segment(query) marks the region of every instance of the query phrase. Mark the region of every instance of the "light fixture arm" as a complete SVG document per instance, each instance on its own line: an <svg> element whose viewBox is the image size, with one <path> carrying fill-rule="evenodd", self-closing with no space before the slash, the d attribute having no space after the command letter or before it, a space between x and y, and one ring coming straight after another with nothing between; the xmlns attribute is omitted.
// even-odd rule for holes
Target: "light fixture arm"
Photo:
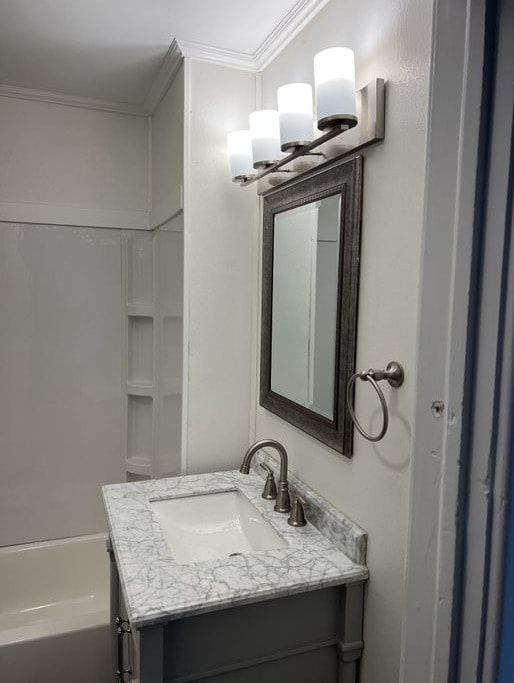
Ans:
<svg viewBox="0 0 514 683"><path fill-rule="evenodd" d="M347 127L337 126L327 133L304 146L300 147L282 159L266 167L257 173L240 182L240 186L246 186L251 184L271 173L279 171L282 167L288 164L294 160L309 153L316 148L347 130Z"/></svg>
<svg viewBox="0 0 514 683"><path fill-rule="evenodd" d="M313 150L328 142L346 131L347 144L342 151L330 156L330 161L352 155L357 151L384 139L385 131L385 104L384 93L385 87L383 79L376 79L357 92L357 101L359 124L354 128L350 129L345 125L336 125L326 133L309 143L298 148L283 158L261 169L258 173L242 178L239 184L243 187L251 184L272 173L288 170L282 168L301 156L312 154Z"/></svg>

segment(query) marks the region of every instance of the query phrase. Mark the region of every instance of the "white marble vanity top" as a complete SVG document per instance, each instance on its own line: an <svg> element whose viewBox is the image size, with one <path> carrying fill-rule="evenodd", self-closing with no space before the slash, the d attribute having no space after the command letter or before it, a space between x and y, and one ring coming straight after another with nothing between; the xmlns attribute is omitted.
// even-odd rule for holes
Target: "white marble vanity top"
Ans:
<svg viewBox="0 0 514 683"><path fill-rule="evenodd" d="M131 626L137 628L223 608L345 583L366 580L368 573L366 567L353 561L311 524L297 529L287 524L288 515L274 512L273 502L261 498L263 480L256 474L245 475L235 471L231 471L104 486L102 490L112 542ZM288 544L284 548L189 564L180 564L173 559L162 531L151 510L150 501L178 496L190 495L240 489Z"/></svg>

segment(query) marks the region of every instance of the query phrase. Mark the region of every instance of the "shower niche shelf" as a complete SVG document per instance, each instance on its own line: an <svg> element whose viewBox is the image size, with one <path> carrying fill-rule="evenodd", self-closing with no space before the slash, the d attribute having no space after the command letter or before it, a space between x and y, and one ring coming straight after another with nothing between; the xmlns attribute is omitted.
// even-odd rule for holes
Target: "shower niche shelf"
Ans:
<svg viewBox="0 0 514 683"><path fill-rule="evenodd" d="M127 303L126 307L126 311L127 315L135 317L143 317L154 318L154 308L152 305L144 304L131 304Z"/></svg>
<svg viewBox="0 0 514 683"><path fill-rule="evenodd" d="M126 387L126 391L127 395L152 397L153 399L154 393L154 386L152 382L147 383L145 382L141 382L127 381ZM181 394L181 387L180 392Z"/></svg>
<svg viewBox="0 0 514 683"><path fill-rule="evenodd" d="M125 377L124 410L125 419L124 438L125 467L128 481L181 474L181 430L182 396L183 237L181 233L164 230L149 231L124 231L122 261L125 332Z"/></svg>
<svg viewBox="0 0 514 683"><path fill-rule="evenodd" d="M135 457L130 457L125 460L126 471L131 474L141 477L148 478L151 476L152 468L152 460L143 456L133 456Z"/></svg>
<svg viewBox="0 0 514 683"><path fill-rule="evenodd" d="M140 386L153 386L154 380L154 347L153 338L154 334L153 329L154 323L152 317L135 317L129 314L128 319L128 382Z"/></svg>

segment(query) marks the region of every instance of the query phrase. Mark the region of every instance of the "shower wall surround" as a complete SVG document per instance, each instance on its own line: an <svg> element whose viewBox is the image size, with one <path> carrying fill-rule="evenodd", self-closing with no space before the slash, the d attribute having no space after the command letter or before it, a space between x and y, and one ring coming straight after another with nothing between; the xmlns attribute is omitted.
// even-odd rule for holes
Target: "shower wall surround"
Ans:
<svg viewBox="0 0 514 683"><path fill-rule="evenodd" d="M179 72L151 119L0 96L0 446L2 469L0 480L0 546L101 532L107 528L100 498L100 485L135 478L177 473L180 467L181 415L183 232L179 189L183 172L183 71Z"/></svg>
<svg viewBox="0 0 514 683"><path fill-rule="evenodd" d="M0 231L0 448L2 463L0 482L0 546L99 532L105 529L100 493L101 484L181 473L182 311L183 233L164 228L154 231L118 230L2 223Z"/></svg>
<svg viewBox="0 0 514 683"><path fill-rule="evenodd" d="M122 357L120 351L122 339L121 282L121 230L14 224L4 223L0 227L0 446L2 468L0 483L0 546L91 533L105 529L100 496L100 484L124 480L121 456L122 415L121 408Z"/></svg>

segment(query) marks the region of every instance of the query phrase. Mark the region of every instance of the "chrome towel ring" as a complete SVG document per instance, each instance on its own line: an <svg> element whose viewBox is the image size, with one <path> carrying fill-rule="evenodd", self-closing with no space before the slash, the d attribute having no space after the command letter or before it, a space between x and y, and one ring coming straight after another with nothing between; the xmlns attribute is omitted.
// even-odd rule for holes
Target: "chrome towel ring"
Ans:
<svg viewBox="0 0 514 683"><path fill-rule="evenodd" d="M372 442L377 442L381 440L387 432L389 417L387 404L383 393L378 384L378 381L387 380L390 385L395 388L400 387L404 381L404 371L402 365L395 361L390 361L385 370L370 369L353 374L348 382L346 394L348 410L355 426L361 435L368 440ZM380 432L375 436L368 434L361 426L355 414L352 398L352 392L353 386L357 379L364 381L370 382L376 392L380 402L383 414L383 423Z"/></svg>

